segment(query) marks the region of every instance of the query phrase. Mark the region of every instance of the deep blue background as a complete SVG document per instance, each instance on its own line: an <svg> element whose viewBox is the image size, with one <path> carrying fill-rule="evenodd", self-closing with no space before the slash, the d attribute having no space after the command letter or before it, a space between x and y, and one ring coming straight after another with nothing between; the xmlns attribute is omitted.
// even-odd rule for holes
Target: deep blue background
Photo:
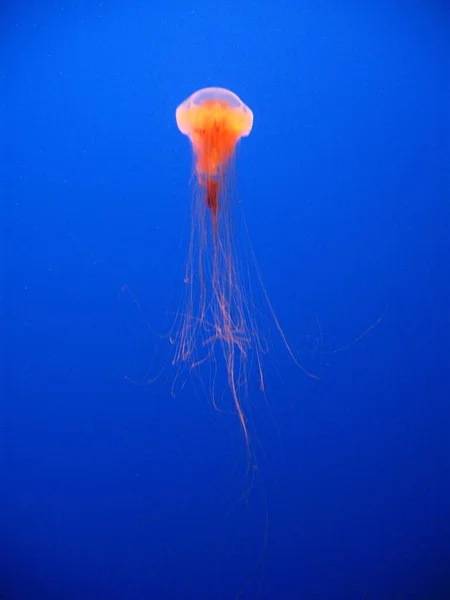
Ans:
<svg viewBox="0 0 450 600"><path fill-rule="evenodd" d="M3 2L1 15L3 151L2 366L0 496L0 591L6 599L307 599L450 599L449 284L448 272L449 184L449 12L445 2L339 2L325 1L60 2ZM238 188L265 284L289 340L321 381L312 381L296 369L275 339L268 373L267 400L252 392L249 402L259 442L260 467L254 478L246 476L242 434L236 418L215 412L208 397L193 380L173 399L170 367L155 385L134 385L126 377L142 381L148 367L170 356L166 321L181 294L189 222L191 160L187 140L176 130L174 108L195 90L211 84L233 89L255 112L254 130L240 146L237 159ZM353 340L382 314L383 320L360 341L339 352L332 352Z"/></svg>

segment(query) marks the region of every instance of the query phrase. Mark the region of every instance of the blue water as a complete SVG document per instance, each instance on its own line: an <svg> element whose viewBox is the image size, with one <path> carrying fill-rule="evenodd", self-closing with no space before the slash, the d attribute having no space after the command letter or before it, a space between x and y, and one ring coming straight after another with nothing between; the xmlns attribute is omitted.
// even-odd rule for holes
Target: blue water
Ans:
<svg viewBox="0 0 450 600"><path fill-rule="evenodd" d="M0 597L9 600L139 600L143 599L378 600L450 599L449 270L449 11L444 2L231 1L27 2L19 0L1 5L3 154L2 163L2 342L0 544ZM247 471L245 444L236 414L215 411L200 369L172 396L173 373L168 328L182 294L192 191L190 146L175 125L174 108L194 91L214 84L235 91L255 113L253 132L237 148L236 187L265 286L287 338L302 364L320 377L314 381L295 366L271 327L264 397L253 380L245 404L258 466Z"/></svg>

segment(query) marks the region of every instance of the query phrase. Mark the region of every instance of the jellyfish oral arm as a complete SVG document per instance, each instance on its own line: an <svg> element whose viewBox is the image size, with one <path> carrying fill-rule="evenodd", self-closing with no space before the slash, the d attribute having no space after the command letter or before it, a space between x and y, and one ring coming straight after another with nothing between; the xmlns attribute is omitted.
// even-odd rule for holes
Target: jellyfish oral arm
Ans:
<svg viewBox="0 0 450 600"><path fill-rule="evenodd" d="M206 184L206 200L208 208L211 210L214 219L218 218L217 217L218 205L218 198L219 188L218 181L212 177L208 177Z"/></svg>

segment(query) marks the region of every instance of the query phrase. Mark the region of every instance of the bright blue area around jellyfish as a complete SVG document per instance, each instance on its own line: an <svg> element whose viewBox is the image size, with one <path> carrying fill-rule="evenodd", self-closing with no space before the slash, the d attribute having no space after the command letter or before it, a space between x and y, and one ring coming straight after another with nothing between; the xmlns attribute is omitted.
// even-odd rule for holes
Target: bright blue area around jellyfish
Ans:
<svg viewBox="0 0 450 600"><path fill-rule="evenodd" d="M0 597L10 600L233 600L377 600L450 598L449 329L448 221L449 175L449 14L444 2L267 1L77 2L16 0L0 8L2 115L1 201L2 205L0 451ZM280 323L299 362L320 377L317 381L298 370L268 321L264 351L266 392L251 379L245 404L258 463L248 473L241 428L227 401L223 373L218 372L217 408L209 397L211 369L205 364L174 390L170 327L182 307L192 194L192 161L187 141L176 128L175 108L194 91L211 85L231 89L254 113L253 131L236 149L235 208L241 208L261 276ZM237 222L236 245L245 233ZM247 270L249 254L242 256L241 267Z"/></svg>

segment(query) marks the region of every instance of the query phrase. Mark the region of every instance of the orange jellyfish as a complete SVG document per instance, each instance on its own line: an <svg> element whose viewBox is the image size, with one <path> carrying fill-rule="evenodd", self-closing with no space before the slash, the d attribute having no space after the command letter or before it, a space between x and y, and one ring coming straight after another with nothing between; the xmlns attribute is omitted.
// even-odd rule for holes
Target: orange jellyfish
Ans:
<svg viewBox="0 0 450 600"><path fill-rule="evenodd" d="M211 391L214 403L217 407L215 384L223 371L230 392L233 405L239 419L249 452L249 427L242 401L247 391L247 375L250 356L258 371L260 389L265 389L260 355L265 351L265 345L259 333L258 321L250 292L253 284L244 285L245 278L237 267L242 265L242 260L236 260L235 231L232 217L234 190L233 185L235 149L240 139L250 134L253 123L253 113L233 92L222 88L204 88L195 93L176 108L176 121L181 132L189 137L193 151L196 191L193 196L191 216L191 236L185 273L186 297L185 307L179 314L170 340L176 345L173 363L192 370L207 362L210 368ZM277 328L291 356L295 360L283 334L262 284L257 275L267 305Z"/></svg>
<svg viewBox="0 0 450 600"><path fill-rule="evenodd" d="M216 355L216 348L220 347L226 370L226 375L234 406L243 430L247 446L249 441L248 427L241 401L241 388L245 385L246 375L245 363L250 349L254 341L247 298L242 287L234 255L231 209L232 194L230 188L233 172L233 163L236 146L241 137L248 136L252 128L253 112L231 91L221 88L205 88L194 93L176 109L176 120L180 131L189 137L192 146L194 159L194 171L198 185L193 199L191 237L184 281L187 287L187 300L185 310L180 314L181 322L177 337L174 363L188 363L191 370Z"/></svg>

